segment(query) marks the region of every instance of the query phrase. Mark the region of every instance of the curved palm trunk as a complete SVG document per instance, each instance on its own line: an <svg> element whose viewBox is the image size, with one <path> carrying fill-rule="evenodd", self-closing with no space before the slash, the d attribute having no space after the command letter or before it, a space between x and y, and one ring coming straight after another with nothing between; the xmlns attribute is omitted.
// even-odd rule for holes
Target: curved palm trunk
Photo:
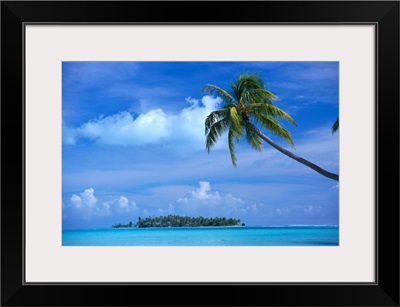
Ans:
<svg viewBox="0 0 400 307"><path fill-rule="evenodd" d="M285 149L279 145L274 142L253 125L251 123L250 126L257 135L266 142L273 147L284 154L293 159L305 165L326 177L334 180L339 181L339 176L336 174L331 173L323 169L311 162L300 157Z"/></svg>

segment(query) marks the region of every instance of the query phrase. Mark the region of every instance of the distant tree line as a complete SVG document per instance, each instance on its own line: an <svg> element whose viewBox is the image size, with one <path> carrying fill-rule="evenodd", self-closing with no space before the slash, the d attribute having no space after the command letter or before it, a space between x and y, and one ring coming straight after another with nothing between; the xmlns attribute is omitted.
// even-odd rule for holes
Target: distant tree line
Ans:
<svg viewBox="0 0 400 307"><path fill-rule="evenodd" d="M130 228L137 227L135 228L158 227L189 227L212 226L245 226L245 224L241 223L240 219L227 218L223 217L208 218L200 216L201 217L195 217L172 215L167 216L151 217L144 218L138 217L137 223L133 224L131 220L128 224L120 224L120 223L112 225L112 228Z"/></svg>
<svg viewBox="0 0 400 307"><path fill-rule="evenodd" d="M123 224L119 223L112 225L112 228L128 228L137 227L135 223L134 225L131 220L128 224Z"/></svg>

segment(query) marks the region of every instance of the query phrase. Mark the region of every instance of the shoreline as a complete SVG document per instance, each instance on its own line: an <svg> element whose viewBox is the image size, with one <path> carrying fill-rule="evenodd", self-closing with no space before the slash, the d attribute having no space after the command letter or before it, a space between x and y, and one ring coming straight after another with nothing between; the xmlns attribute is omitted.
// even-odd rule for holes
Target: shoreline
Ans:
<svg viewBox="0 0 400 307"><path fill-rule="evenodd" d="M96 228L74 229L63 229L62 232L67 231L77 231L98 230L102 230L125 229L204 229L227 228L338 228L338 225L279 225L257 226L242 226L239 225L235 226L191 226L169 227L124 227L116 228L110 227L108 228L104 227Z"/></svg>

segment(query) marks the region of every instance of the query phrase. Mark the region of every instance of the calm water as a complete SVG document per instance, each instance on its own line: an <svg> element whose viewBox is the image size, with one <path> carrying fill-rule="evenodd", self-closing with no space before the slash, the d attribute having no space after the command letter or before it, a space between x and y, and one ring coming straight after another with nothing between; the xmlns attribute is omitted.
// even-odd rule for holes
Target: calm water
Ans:
<svg viewBox="0 0 400 307"><path fill-rule="evenodd" d="M290 227L210 227L188 228L133 228L82 230L67 230L62 232L62 245L65 246L337 246L339 243L339 238L338 227L330 226L314 226L310 227L306 226Z"/></svg>

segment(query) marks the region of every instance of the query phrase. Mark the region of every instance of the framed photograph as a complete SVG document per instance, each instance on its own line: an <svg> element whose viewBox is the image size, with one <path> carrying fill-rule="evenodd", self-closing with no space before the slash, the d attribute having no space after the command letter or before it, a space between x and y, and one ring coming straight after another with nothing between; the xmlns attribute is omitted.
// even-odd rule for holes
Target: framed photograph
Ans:
<svg viewBox="0 0 400 307"><path fill-rule="evenodd" d="M124 1L120 2L2 1L1 6L1 110L2 143L1 246L1 306L201 306L399 306L399 1L259 1L255 2L193 1ZM152 295L159 290L169 291L164 295Z"/></svg>

